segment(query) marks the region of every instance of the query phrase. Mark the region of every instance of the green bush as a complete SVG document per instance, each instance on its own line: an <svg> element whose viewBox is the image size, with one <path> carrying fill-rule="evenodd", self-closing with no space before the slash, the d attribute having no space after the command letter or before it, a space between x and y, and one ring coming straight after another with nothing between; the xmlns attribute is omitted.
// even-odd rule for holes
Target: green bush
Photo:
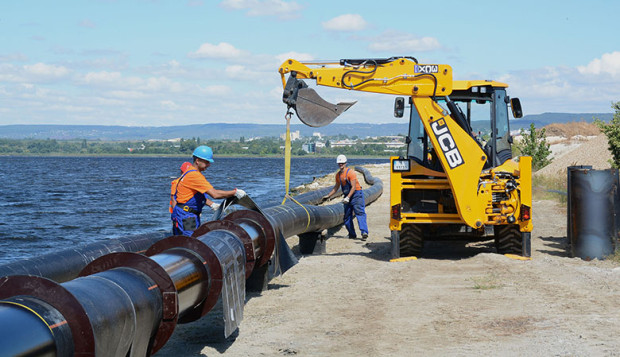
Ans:
<svg viewBox="0 0 620 357"><path fill-rule="evenodd" d="M612 107L615 111L614 115L612 119L608 124L598 119L595 120L595 123L608 138L609 145L609 149L612 155L613 162L611 163L613 168L620 168L620 102L612 103Z"/></svg>
<svg viewBox="0 0 620 357"><path fill-rule="evenodd" d="M521 136L523 137L523 141L516 147L521 154L533 157L532 158L532 169L535 171L540 169L551 163L553 161L548 157L551 153L549 147L551 146L546 141L546 128L536 131L535 125L531 122L529 132L527 132L522 128L520 131Z"/></svg>

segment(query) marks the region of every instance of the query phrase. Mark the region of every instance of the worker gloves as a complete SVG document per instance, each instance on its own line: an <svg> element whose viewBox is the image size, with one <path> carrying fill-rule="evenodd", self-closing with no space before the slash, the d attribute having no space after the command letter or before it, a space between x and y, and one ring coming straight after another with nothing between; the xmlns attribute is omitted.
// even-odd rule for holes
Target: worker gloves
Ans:
<svg viewBox="0 0 620 357"><path fill-rule="evenodd" d="M235 193L234 196L239 199L240 199L246 196L246 195L245 191L244 191L240 189L235 189Z"/></svg>
<svg viewBox="0 0 620 357"><path fill-rule="evenodd" d="M326 201L330 199L330 195L327 195L323 196L321 200L322 200L322 202Z"/></svg>
<svg viewBox="0 0 620 357"><path fill-rule="evenodd" d="M214 202L210 204L209 207L214 211L218 210L220 206L220 204Z"/></svg>
<svg viewBox="0 0 620 357"><path fill-rule="evenodd" d="M345 197L342 202L342 203L347 204L351 201L350 200L349 197Z"/></svg>

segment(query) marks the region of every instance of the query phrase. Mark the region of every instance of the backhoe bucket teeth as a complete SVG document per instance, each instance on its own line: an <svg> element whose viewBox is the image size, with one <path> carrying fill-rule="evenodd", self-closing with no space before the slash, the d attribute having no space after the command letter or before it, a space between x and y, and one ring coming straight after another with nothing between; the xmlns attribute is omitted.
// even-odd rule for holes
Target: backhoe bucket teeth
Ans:
<svg viewBox="0 0 620 357"><path fill-rule="evenodd" d="M303 88L298 90L298 95L295 108L297 115L302 122L307 125L313 127L321 127L330 124L333 120L357 102L342 102L335 105L324 100L317 94L315 90L308 88Z"/></svg>
<svg viewBox="0 0 620 357"><path fill-rule="evenodd" d="M313 127L321 127L329 124L338 116L357 102L347 102L335 104L330 103L324 100L312 89L308 88L307 84L303 81L298 79L292 74L288 79L286 83L283 95L283 102L295 109L297 115L304 124Z"/></svg>

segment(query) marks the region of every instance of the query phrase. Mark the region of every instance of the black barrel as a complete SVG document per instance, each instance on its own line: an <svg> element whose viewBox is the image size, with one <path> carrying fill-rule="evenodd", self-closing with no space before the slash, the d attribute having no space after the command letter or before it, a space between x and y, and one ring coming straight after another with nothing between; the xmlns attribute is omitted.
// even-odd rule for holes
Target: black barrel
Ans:
<svg viewBox="0 0 620 357"><path fill-rule="evenodd" d="M616 231L615 224L615 197L617 189L617 170L613 169L605 170L596 170L574 168L568 171L568 198L569 226L568 231L572 256L581 258L585 260L598 259L603 259L607 256L614 253L614 248Z"/></svg>
<svg viewBox="0 0 620 357"><path fill-rule="evenodd" d="M571 226L571 197L569 188L567 190L567 237L569 241L569 247L570 245L570 237L572 237ZM575 170L588 170L592 169L592 165L576 165L567 167L567 188L571 186L571 172Z"/></svg>

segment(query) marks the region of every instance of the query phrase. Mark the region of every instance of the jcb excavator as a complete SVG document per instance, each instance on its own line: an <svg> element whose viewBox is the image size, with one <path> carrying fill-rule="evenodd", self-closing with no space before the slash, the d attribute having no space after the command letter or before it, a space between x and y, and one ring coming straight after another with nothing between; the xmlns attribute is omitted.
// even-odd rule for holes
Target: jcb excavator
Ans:
<svg viewBox="0 0 620 357"><path fill-rule="evenodd" d="M317 85L367 92L407 96L410 107L410 118L406 156L391 157L390 198L391 203L390 224L393 257L420 256L424 241L453 239L475 241L494 239L498 253L530 257L530 237L533 226L531 219L531 157L523 156L513 159L508 118L508 106L516 119L522 116L520 100L506 95L507 84L487 80L453 81L451 66L442 64L420 64L414 57L392 57L385 59L344 59L337 62L320 62L302 63L290 58L278 68L284 88L283 100L306 125L317 127L327 125L354 103L332 104L323 100L303 80L315 80ZM402 117L406 108L405 97L395 97L394 116Z"/></svg>

